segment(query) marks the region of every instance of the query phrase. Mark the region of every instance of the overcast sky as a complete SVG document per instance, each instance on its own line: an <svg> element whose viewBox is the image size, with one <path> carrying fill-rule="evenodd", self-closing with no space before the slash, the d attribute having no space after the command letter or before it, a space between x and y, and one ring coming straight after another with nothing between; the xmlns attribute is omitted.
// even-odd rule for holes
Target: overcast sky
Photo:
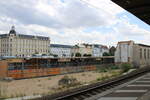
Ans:
<svg viewBox="0 0 150 100"><path fill-rule="evenodd" d="M8 33L12 25L15 25L16 31L21 34L27 34L36 35L49 36L51 39L51 43L69 44L84 43L91 43L111 45L116 45L118 41L127 40L133 40L136 42L141 43L150 44L150 39L149 41L150 33L150 26L146 24L131 14L124 10L120 7L113 3L109 0L0 0L0 34Z"/></svg>

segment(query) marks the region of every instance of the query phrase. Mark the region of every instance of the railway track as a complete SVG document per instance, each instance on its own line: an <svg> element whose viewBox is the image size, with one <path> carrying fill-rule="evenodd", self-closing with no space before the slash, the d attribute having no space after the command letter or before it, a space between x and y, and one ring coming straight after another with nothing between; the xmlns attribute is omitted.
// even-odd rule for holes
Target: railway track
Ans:
<svg viewBox="0 0 150 100"><path fill-rule="evenodd" d="M128 74L117 77L110 80L108 80L103 82L99 82L94 84L89 85L74 89L66 91L65 92L51 95L42 97L43 98L33 99L36 100L84 100L93 96L101 93L107 90L115 87L127 82L143 75L149 72L150 72L150 68L141 68L143 69L139 69L132 72Z"/></svg>

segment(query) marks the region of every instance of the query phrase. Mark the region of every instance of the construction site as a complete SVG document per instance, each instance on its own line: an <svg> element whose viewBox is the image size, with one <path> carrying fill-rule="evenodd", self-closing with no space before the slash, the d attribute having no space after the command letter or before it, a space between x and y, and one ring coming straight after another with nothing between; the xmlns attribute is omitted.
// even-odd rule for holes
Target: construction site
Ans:
<svg viewBox="0 0 150 100"><path fill-rule="evenodd" d="M18 58L4 59L0 60L0 78L4 78L21 79L28 78L39 77L55 75L65 74L70 73L75 73L79 72L92 71L96 70L96 65L100 65L105 64L114 63L114 58L113 56L110 56L108 57L88 57L77 58L79 57L73 58L31 58L27 59L23 58Z"/></svg>

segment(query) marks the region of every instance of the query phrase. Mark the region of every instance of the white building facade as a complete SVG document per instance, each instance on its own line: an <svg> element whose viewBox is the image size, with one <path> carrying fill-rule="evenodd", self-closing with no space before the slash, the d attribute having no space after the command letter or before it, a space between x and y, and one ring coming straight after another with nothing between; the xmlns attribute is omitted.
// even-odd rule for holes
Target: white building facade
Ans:
<svg viewBox="0 0 150 100"><path fill-rule="evenodd" d="M21 57L25 57L32 56L34 54L49 54L49 50L50 38L48 37L39 36L25 35L21 34L17 34L14 27L12 27L12 28L9 33L10 34L1 34L0 37L0 56L10 56Z"/></svg>
<svg viewBox="0 0 150 100"><path fill-rule="evenodd" d="M92 56L95 57L102 57L104 52L110 53L109 52L109 50L107 46L95 44L92 44Z"/></svg>
<svg viewBox="0 0 150 100"><path fill-rule="evenodd" d="M118 42L115 54L115 62L118 63L129 63L133 64L136 67L142 67L149 66L150 64L150 47L149 45L141 44L134 43L134 41L120 41L122 42Z"/></svg>
<svg viewBox="0 0 150 100"><path fill-rule="evenodd" d="M72 46L68 45L55 44L51 44L50 47L50 54L57 56L55 57L63 58L67 58L71 57L71 52Z"/></svg>
<svg viewBox="0 0 150 100"><path fill-rule="evenodd" d="M133 48L134 42L132 41L120 41L122 42L118 42L115 54L115 62L130 62L132 57L133 57Z"/></svg>

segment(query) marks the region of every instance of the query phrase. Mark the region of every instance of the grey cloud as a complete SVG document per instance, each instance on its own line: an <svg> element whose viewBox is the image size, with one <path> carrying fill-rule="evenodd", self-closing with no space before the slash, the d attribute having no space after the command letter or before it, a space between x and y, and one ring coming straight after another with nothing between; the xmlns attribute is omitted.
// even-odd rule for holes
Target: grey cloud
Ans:
<svg viewBox="0 0 150 100"><path fill-rule="evenodd" d="M50 6L54 6L56 5L59 7L55 7L56 11L56 16L51 16L45 13L38 11L39 10L35 8L35 4L36 5L38 0L4 0L0 2L0 10L1 14L0 15L7 16L14 19L18 20L20 23L28 25L31 24L35 24L53 28L72 28L87 27L91 27L103 25L107 25L112 20L109 14L100 9L98 10L94 8L89 7L85 4L82 2L78 0L65 0L65 7L64 5L60 5L58 6L57 4L53 5L47 1L47 4L48 2ZM106 18L108 20L103 20Z"/></svg>
<svg viewBox="0 0 150 100"><path fill-rule="evenodd" d="M33 7L37 4L33 1L37 1L35 0L10 0L12 1L8 0L2 0L4 1L0 2L0 9L1 15L8 16L19 21L20 23L27 24L35 24L47 26L52 26L50 27L55 26L51 24L55 24L57 23L56 19L55 19L48 15L44 13L40 12L36 9Z"/></svg>
<svg viewBox="0 0 150 100"><path fill-rule="evenodd" d="M69 1L65 0L67 1L67 6L64 7L66 8L60 9L59 8L59 12L63 12L62 13L60 18L62 18L62 23L65 23L66 26L71 27L89 27L96 26L105 25L109 24L109 23L111 20L112 19L106 11L105 13L102 9L98 9L87 6L88 5L82 2L77 0L73 1ZM105 19L107 20L104 20Z"/></svg>

